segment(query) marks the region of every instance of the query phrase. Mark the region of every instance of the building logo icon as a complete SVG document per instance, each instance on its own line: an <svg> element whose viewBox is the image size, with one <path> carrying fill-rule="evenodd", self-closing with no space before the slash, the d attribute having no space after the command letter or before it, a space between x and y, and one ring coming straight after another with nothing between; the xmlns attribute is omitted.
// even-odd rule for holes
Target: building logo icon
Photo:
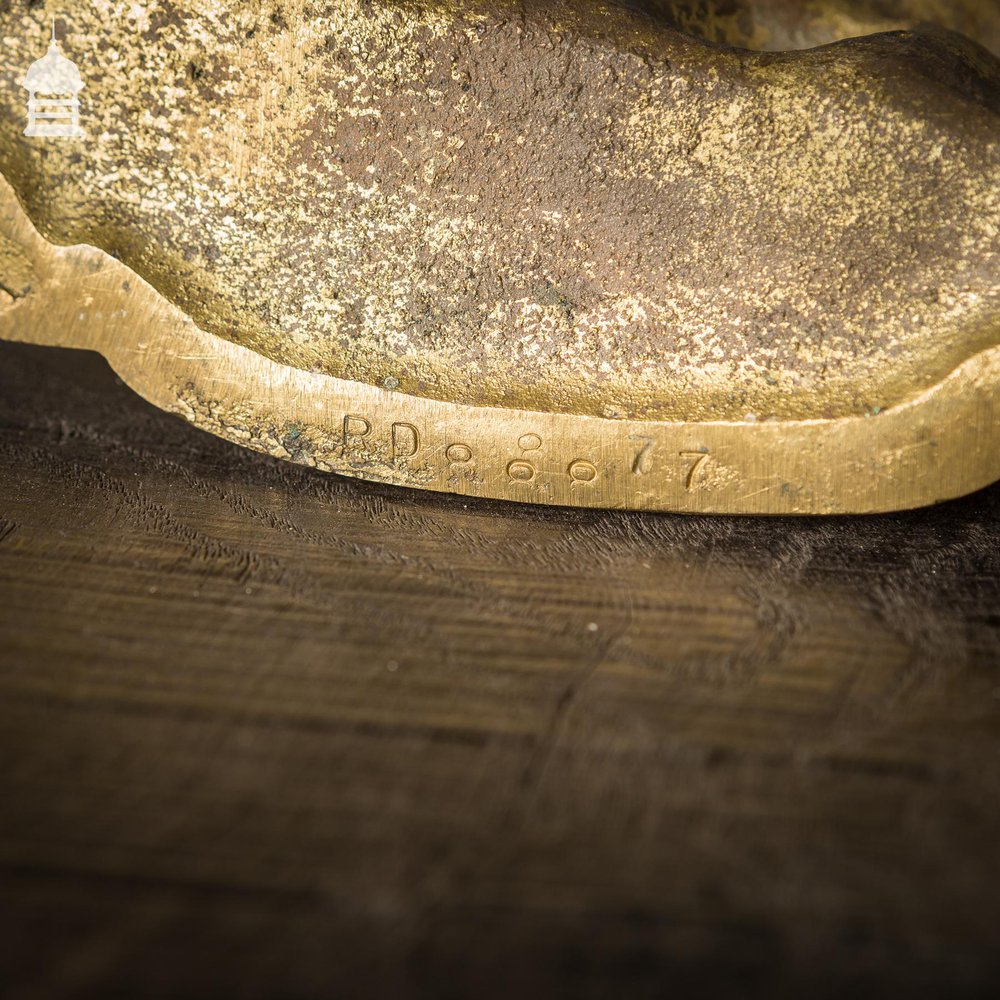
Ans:
<svg viewBox="0 0 1000 1000"><path fill-rule="evenodd" d="M30 137L82 138L85 134L80 125L80 105L78 95L84 86L78 67L60 51L56 38L55 22L53 18L51 42L46 54L29 67L22 86L29 91L28 110L28 125L23 135Z"/></svg>

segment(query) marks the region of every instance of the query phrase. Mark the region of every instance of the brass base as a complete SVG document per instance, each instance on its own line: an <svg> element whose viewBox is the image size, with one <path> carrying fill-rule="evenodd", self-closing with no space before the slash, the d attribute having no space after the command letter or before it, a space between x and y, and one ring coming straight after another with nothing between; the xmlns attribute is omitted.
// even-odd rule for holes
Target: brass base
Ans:
<svg viewBox="0 0 1000 1000"><path fill-rule="evenodd" d="M974 355L936 385L887 410L866 417L754 422L661 422L459 405L287 367L204 331L131 270L102 251L88 246L58 248L39 237L6 181L0 184L0 240L5 304L0 311L0 339L98 350L135 391L162 409L182 415L198 427L249 448L331 472L422 489L530 503L726 514L848 514L913 508L969 493L1000 478L1000 346Z"/></svg>

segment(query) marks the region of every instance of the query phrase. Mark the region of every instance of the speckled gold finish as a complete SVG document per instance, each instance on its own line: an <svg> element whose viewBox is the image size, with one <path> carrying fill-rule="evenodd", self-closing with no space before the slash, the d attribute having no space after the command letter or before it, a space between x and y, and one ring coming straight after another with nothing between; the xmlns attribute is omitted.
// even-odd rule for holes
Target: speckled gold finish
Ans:
<svg viewBox="0 0 1000 1000"><path fill-rule="evenodd" d="M128 384L150 401L221 437L262 452L332 472L430 490L535 503L710 513L783 514L872 512L924 505L976 490L1000 476L999 346L972 356L937 385L876 416L760 422L612 420L590 416L449 403L280 365L257 353L206 332L121 263L93 247L54 248L35 232L7 183L0 183L0 246L7 292L0 292L0 338L99 350Z"/></svg>
<svg viewBox="0 0 1000 1000"><path fill-rule="evenodd" d="M997 477L994 369L1000 330L1000 79L994 57L954 35L889 34L800 53L761 53L712 46L665 26L663 6L637 11L591 2L399 3L334 0L326 3L66 3L65 50L83 67L86 142L25 140L17 77L45 40L44 11L1 14L0 167L36 226L53 243L84 243L116 256L144 293L144 327L154 315L209 371L226 364L272 388L212 392L211 381L233 377L169 371L170 399L131 363L122 374L145 395L219 433L331 468L434 488L553 502L700 510L816 512L912 506L962 492ZM432 460L418 475L418 453L342 458L351 438L374 442L373 404L425 443L446 426L437 450L472 451L479 465ZM90 344L119 359L139 333L122 317ZM337 400L338 417L307 422L299 410L315 391ZM5 336L73 343L72 335L17 329L17 305L4 320ZM671 472L641 482L652 451L676 453ZM957 435L976 452L943 462L937 448ZM298 414L296 449L277 432ZM262 444L250 429L264 419L277 430ZM354 426L341 420L363 396L367 408ZM928 429L930 403L949 431ZM836 427L837 445L816 442Z"/></svg>

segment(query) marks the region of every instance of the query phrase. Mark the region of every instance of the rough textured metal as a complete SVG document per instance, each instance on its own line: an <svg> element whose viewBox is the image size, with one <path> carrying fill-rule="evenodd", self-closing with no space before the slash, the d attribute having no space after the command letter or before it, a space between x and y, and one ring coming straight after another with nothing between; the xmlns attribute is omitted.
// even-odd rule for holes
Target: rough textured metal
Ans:
<svg viewBox="0 0 1000 1000"><path fill-rule="evenodd" d="M52 274L0 318L4 336L101 349L140 393L208 429L280 455L341 471L430 488L544 502L735 512L831 512L909 507L965 492L1000 476L995 395L1000 304L1000 74L990 53L954 35L887 34L802 53L758 53L709 45L662 24L684 5L650 5L653 14L592 3L336 3L67 5L67 51L86 66L87 143L26 141L15 80L32 36L45 38L41 12L3 15L0 168L45 238L101 249L61 251L35 239L8 190L6 270L25 267ZM991 25L968 4L964 23Z"/></svg>

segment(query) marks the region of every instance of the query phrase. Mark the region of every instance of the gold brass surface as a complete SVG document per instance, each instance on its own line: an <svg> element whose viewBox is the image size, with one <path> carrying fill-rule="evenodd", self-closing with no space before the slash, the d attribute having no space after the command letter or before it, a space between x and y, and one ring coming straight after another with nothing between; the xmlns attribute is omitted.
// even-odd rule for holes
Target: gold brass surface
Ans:
<svg viewBox="0 0 1000 1000"><path fill-rule="evenodd" d="M0 14L0 170L4 174L0 337L99 349L132 387L154 403L240 444L333 471L436 490L545 503L732 513L838 513L908 508L959 495L1000 478L996 396L1000 311L1000 74L993 55L956 35L886 34L799 53L764 53L710 45L689 35L690 5L538 2L328 3L66 3L66 51L82 64L85 141L24 138L23 95L16 82L46 35L44 12L22 7ZM829 4L830 18L784 21L766 37L744 16L742 44L822 40L864 5ZM989 4L961 3L936 20L995 47L996 19ZM899 4L903 22L934 19L933 4ZM702 36L732 42L707 16Z"/></svg>
<svg viewBox="0 0 1000 1000"><path fill-rule="evenodd" d="M221 437L275 456L347 475L437 491L534 503L711 513L783 514L872 512L925 505L983 487L1000 476L1000 407L997 402L1000 347L972 357L937 385L905 403L874 416L760 423L636 421L446 403L279 365L250 350L204 332L140 278L105 253L90 247L55 248L35 234L7 184L0 187L0 237L9 281L21 282L0 311L0 338L101 351L128 385L152 402Z"/></svg>

